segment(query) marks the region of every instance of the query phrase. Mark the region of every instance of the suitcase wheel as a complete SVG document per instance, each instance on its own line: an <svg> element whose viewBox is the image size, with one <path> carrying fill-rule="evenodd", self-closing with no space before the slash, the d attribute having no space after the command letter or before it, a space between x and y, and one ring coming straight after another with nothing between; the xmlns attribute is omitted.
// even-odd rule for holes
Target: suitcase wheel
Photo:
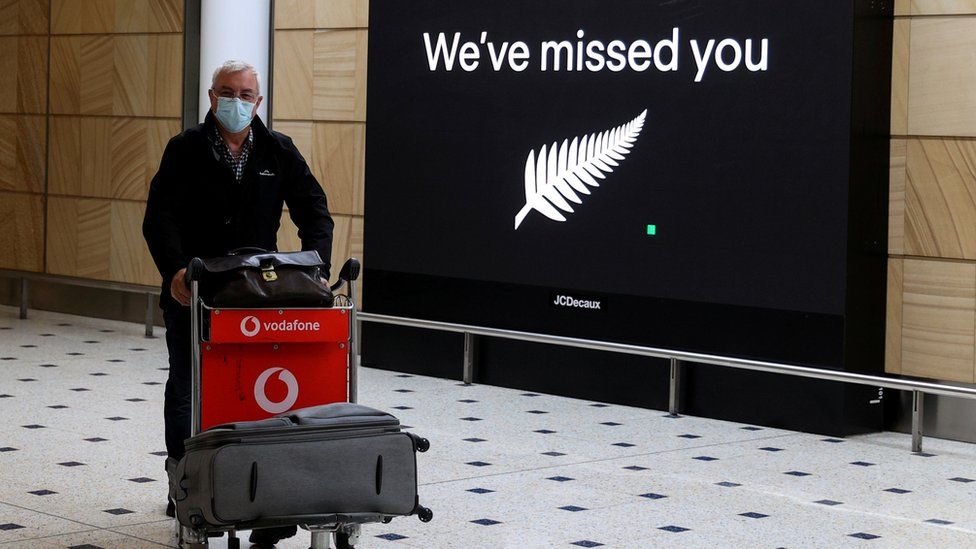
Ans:
<svg viewBox="0 0 976 549"><path fill-rule="evenodd" d="M422 453L428 451L430 447L430 443L428 439L412 433L407 433L413 442L415 450Z"/></svg>
<svg viewBox="0 0 976 549"><path fill-rule="evenodd" d="M433 517L433 511L429 508L424 507L420 507L417 513L418 517L421 521L426 523L431 521Z"/></svg>

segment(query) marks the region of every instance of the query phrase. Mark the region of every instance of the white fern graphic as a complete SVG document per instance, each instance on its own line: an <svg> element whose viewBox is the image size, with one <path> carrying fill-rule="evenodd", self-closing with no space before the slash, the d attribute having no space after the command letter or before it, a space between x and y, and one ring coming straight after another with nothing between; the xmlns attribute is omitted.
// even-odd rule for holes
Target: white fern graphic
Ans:
<svg viewBox="0 0 976 549"><path fill-rule="evenodd" d="M555 221L563 222L567 219L560 211L568 213L575 212L570 203L583 204L579 194L587 195L591 194L587 186L600 187L598 180L605 179L605 175L613 171L630 151L643 128L647 112L646 108L641 114L628 123L600 133L585 135L581 138L573 138L572 143L565 139L560 146L555 141L548 149L544 144L536 157L534 150L530 152L526 161L524 179L526 204L515 217L516 231L531 210L535 210Z"/></svg>

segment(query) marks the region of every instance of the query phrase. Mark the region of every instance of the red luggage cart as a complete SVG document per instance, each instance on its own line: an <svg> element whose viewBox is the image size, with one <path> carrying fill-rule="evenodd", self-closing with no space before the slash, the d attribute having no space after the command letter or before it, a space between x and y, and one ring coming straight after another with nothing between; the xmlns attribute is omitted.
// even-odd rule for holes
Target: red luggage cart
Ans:
<svg viewBox="0 0 976 549"><path fill-rule="evenodd" d="M264 419L290 410L338 402L356 402L359 364L357 322L354 295L361 264L351 257L342 267L337 282L331 287L335 297L332 308L212 308L201 300L198 281L190 275L191 301L192 406L191 437L217 424ZM334 532L340 535L345 543L359 535L359 524L331 524L327 525L301 525L312 532L311 548L329 548L329 535ZM206 547L206 536L176 523L181 547ZM234 530L230 530L228 547L240 547Z"/></svg>

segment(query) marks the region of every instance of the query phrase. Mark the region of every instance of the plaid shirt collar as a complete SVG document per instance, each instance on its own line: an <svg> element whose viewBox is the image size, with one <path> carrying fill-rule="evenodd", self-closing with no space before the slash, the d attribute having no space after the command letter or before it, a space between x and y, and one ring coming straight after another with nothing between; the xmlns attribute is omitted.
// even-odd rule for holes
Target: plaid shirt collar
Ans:
<svg viewBox="0 0 976 549"><path fill-rule="evenodd" d="M248 135L241 148L240 154L235 158L215 124L214 131L214 145L226 165L231 169L235 176L235 180L239 183L242 179L244 166L246 165L249 155L253 147L253 131L249 129Z"/></svg>

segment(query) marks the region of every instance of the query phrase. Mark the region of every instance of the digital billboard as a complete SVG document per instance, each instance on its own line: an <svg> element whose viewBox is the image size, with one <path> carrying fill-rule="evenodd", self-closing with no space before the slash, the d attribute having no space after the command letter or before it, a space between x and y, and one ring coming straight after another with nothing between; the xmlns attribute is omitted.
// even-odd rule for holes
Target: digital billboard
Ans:
<svg viewBox="0 0 976 549"><path fill-rule="evenodd" d="M886 58L869 59L887 45L872 3L693 0L519 1L372 0L370 6L365 229L365 310L372 312L845 368L851 360L852 338L865 338L874 353L883 316L886 148L879 145L887 109Z"/></svg>

